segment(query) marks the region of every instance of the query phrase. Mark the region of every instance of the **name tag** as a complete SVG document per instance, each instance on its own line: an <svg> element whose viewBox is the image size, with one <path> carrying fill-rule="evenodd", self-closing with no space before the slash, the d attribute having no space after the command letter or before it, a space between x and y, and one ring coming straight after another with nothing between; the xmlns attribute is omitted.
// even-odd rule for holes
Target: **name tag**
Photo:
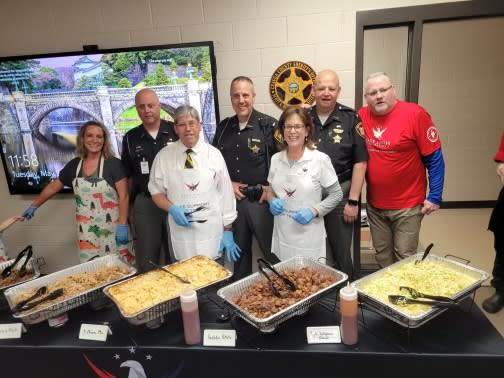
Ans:
<svg viewBox="0 0 504 378"><path fill-rule="evenodd" d="M230 330L214 329L210 330L206 329L204 331L203 346L218 346L235 347L236 343L236 330Z"/></svg>
<svg viewBox="0 0 504 378"><path fill-rule="evenodd" d="M333 343L341 343L340 329L339 326L327 326L323 327L306 327L307 336L307 340L308 344Z"/></svg>
<svg viewBox="0 0 504 378"><path fill-rule="evenodd" d="M144 174L149 174L149 168L148 161L141 161L140 163L141 173Z"/></svg>
<svg viewBox="0 0 504 378"><path fill-rule="evenodd" d="M79 334L79 339L87 340L100 341L106 341L108 334L111 333L109 326L105 325L100 325L88 324L82 323Z"/></svg>
<svg viewBox="0 0 504 378"><path fill-rule="evenodd" d="M11 323L9 324L0 324L0 339L17 339L21 338L21 334L23 329L23 327L22 323Z"/></svg>

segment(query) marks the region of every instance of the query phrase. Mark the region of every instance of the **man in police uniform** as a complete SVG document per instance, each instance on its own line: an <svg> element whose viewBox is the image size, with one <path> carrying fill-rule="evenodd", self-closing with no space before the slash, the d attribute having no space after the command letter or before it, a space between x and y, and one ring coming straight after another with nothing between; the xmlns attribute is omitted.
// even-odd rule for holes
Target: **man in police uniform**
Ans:
<svg viewBox="0 0 504 378"><path fill-rule="evenodd" d="M167 213L155 205L148 190L149 175L155 155L166 145L179 139L175 132L173 123L161 120L160 115L161 109L159 99L153 90L147 88L139 91L135 97L135 105L142 124L128 131L123 138L122 153L121 159L127 172L130 195L130 199L134 202L132 214L136 237L135 244L136 261L138 270L142 272L152 269L148 260L161 264L161 251L164 252L165 262L171 262L168 246Z"/></svg>
<svg viewBox="0 0 504 378"><path fill-rule="evenodd" d="M337 100L341 89L338 76L333 70L324 70L317 75L313 89L315 97L316 105L310 109L315 127L313 139L318 149L329 156L337 174L343 193L343 199L335 209L325 216L325 222L327 237L336 267L351 277L353 272L351 254L351 247L354 223L358 218L358 202L365 177L368 155L361 122L354 110L338 103Z"/></svg>
<svg viewBox="0 0 504 378"><path fill-rule="evenodd" d="M242 252L240 259L234 264L234 279L240 279L252 273L252 236L255 236L264 255L271 263L280 261L271 252L271 244L273 225L273 218L269 211L266 195L268 190L267 180L271 155L276 152L273 137L273 133L276 122L274 118L256 111L253 107L255 100L255 93L252 80L248 77L240 76L232 80L230 88L231 103L236 114L220 122L217 128L213 143L221 152L225 160L230 175L237 204L238 216L233 225L235 239Z"/></svg>

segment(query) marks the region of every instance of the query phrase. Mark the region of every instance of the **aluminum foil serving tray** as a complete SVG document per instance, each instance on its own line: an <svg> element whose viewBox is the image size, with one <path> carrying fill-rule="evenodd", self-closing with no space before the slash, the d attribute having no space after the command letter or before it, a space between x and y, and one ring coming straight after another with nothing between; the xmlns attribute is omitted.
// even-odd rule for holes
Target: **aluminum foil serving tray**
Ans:
<svg viewBox="0 0 504 378"><path fill-rule="evenodd" d="M355 287L358 291L361 302L366 306L378 313L405 327L412 328L417 328L447 310L447 308L432 307L421 314L413 315L401 310L389 303L364 293L361 289L364 285L374 280L382 274L385 269L395 269L414 260L418 260L422 258L423 253L419 253L397 262L388 267L384 268L351 283L351 286ZM486 272L450 259L431 254L426 257L426 261L438 262L445 265L451 269L465 274L477 280L472 284L455 293L451 298L456 301L460 301L467 297L477 289L490 276ZM437 293L428 293L432 295Z"/></svg>
<svg viewBox="0 0 504 378"><path fill-rule="evenodd" d="M40 266L44 264L44 259L40 258L31 257L26 266L27 274L33 274L32 276L25 280L18 282L14 282L8 285L0 286L0 310L5 310L9 309L8 303L3 293L8 289L15 286L26 283L39 277L40 275ZM15 262L15 258L7 261L0 263L0 273L8 266ZM25 260L24 256L16 266L22 266Z"/></svg>
<svg viewBox="0 0 504 378"><path fill-rule="evenodd" d="M329 275L335 278L334 283L270 316L266 318L259 318L249 313L234 303L233 299L240 296L256 283L264 280L264 277L257 272L236 282L218 290L217 294L226 301L227 305L240 317L264 333L271 333L283 322L296 315L300 315L304 313L323 296L333 289L347 281L348 277L345 273L306 257L297 256L274 265L277 271L281 272L287 269L299 269L307 267L323 274Z"/></svg>
<svg viewBox="0 0 504 378"><path fill-rule="evenodd" d="M116 298L112 295L110 290L115 286L125 284L129 281L135 280L141 278L142 274L131 278L112 285L109 285L102 290L117 306L122 316L132 325L141 325L147 323L156 323L157 325L151 328L159 326L163 321L163 317L164 315L180 308L180 304L179 295L153 305L133 314L129 314L122 309ZM227 273L225 277L211 282L203 286L193 287L194 290L199 291L227 280L232 276L232 272L222 267ZM211 260L205 256L199 255L165 266L165 268L174 267L190 260L204 258ZM148 272L143 274L144 275L148 274Z"/></svg>
<svg viewBox="0 0 504 378"><path fill-rule="evenodd" d="M35 324L62 314L72 309L80 306L92 301L103 298L102 288L112 282L116 282L125 278L132 276L136 273L136 269L123 261L117 254L111 254L92 260L36 279L13 287L5 291L5 295L11 309L14 307L14 299L23 292L43 286L51 284L59 280L79 273L90 272L95 272L100 268L105 266L125 268L129 273L113 281L101 284L93 288L72 297L65 297L59 302L50 304L46 307L12 315L26 324Z"/></svg>

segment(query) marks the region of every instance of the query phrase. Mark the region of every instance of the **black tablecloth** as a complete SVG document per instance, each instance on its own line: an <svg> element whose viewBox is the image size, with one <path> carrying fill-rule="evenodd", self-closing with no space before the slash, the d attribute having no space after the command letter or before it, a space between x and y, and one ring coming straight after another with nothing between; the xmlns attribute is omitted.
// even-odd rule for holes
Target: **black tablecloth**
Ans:
<svg viewBox="0 0 504 378"><path fill-rule="evenodd" d="M367 309L361 309L359 316L359 344L354 347L337 344L308 345L306 341L306 326L339 325L339 316L334 293L312 307L306 315L295 317L280 325L273 334L262 334L241 319L233 316L231 322L217 323L218 316L223 313L222 304L214 293L200 294L200 315L203 329L236 329L238 337L236 348L226 348L195 346L189 347L184 344L181 316L179 311L165 315L163 326L154 330L132 325L122 318L114 305L96 312L85 306L69 311L69 320L62 328L50 328L47 322L28 326L21 339L0 340L0 377L127 377L131 378L192 377L363 377L372 375L376 377L425 377L427 373L434 377L443 374L455 377L504 376L504 340L476 305L466 302L461 310L449 310L417 329L407 329ZM81 323L101 324L108 321L113 331L105 343L78 339ZM0 315L0 324L17 322L8 312Z"/></svg>

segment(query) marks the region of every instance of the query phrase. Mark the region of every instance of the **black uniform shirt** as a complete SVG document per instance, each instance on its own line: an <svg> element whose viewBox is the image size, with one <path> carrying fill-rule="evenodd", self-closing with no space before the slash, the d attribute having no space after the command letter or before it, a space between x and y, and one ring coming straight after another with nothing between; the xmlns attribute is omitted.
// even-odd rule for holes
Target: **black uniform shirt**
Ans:
<svg viewBox="0 0 504 378"><path fill-rule="evenodd" d="M232 181L243 183L250 185L262 184L267 185L267 180L270 161L272 154L276 152L273 136L276 120L268 115L253 110L246 127L240 131L237 115L227 118L220 122L217 128L213 142L214 146L219 149L223 156Z"/></svg>
<svg viewBox="0 0 504 378"><path fill-rule="evenodd" d="M325 153L329 156L337 174L340 183L351 179L353 166L355 163L368 160L368 154L366 146L362 124L358 114L352 109L343 105L336 103L335 109L327 119L323 126L316 112L316 105L310 110L315 128L312 138L318 150Z"/></svg>
<svg viewBox="0 0 504 378"><path fill-rule="evenodd" d="M131 195L131 200L139 193L149 194L148 189L149 173L141 173L141 161L147 161L149 172L152 166L153 160L158 152L169 143L177 141L178 137L175 132L173 123L162 120L160 126L156 139L154 139L144 127L143 124L128 131L123 138L121 159L123 163L127 175L133 179L133 191Z"/></svg>

